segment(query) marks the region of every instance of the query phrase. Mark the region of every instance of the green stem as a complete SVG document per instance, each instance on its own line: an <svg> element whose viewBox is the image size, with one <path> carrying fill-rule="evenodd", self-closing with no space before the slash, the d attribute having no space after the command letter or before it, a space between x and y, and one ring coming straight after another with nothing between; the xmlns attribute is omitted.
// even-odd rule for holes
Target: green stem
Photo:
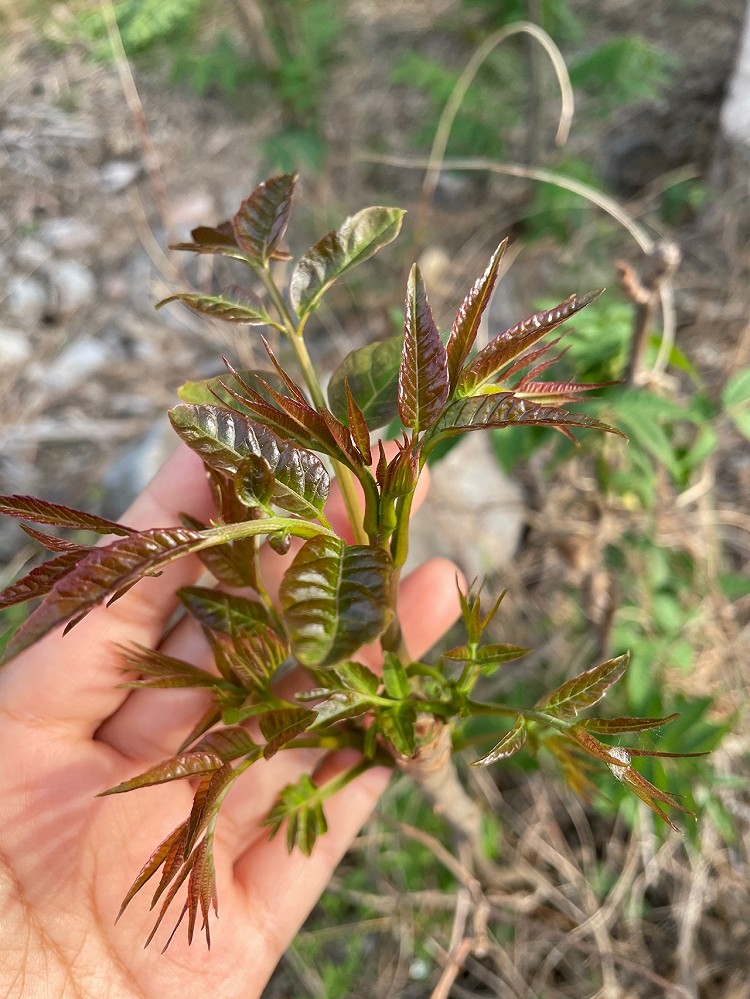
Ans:
<svg viewBox="0 0 750 999"><path fill-rule="evenodd" d="M319 412L326 407L326 401L318 378L303 337L304 321L300 321L287 306L267 266L264 270L257 271L274 305L285 324L285 332L292 346L304 380L316 408ZM355 478L350 469L339 461L333 459L333 466L356 543L368 544L368 536L362 524L362 513L355 486Z"/></svg>

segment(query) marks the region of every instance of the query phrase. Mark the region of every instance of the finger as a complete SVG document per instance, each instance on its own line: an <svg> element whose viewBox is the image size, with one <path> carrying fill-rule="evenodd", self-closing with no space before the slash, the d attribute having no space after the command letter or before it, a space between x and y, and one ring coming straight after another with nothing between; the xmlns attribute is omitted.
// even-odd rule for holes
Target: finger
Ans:
<svg viewBox="0 0 750 999"><path fill-rule="evenodd" d="M157 645L177 604L176 590L195 581L203 568L197 557L185 557L169 565L159 577L146 577L108 608L96 608L64 638L60 628L10 662L0 674L0 705L12 717L43 724L50 721L79 735L90 737L103 719L112 714L128 694L116 686L123 681L118 646L135 642L149 646ZM202 520L212 516L213 502L200 458L181 445L123 517L123 522L136 530L179 525L182 511Z"/></svg>

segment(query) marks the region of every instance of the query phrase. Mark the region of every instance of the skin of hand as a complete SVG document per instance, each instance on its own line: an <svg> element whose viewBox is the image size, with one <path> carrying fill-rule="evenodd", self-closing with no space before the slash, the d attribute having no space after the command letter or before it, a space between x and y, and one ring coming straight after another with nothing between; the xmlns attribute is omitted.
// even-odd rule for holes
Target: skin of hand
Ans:
<svg viewBox="0 0 750 999"><path fill-rule="evenodd" d="M329 831L317 841L311 858L287 853L284 834L271 839L259 824L282 787L315 768L320 780L353 761L349 752L323 758L322 750L289 750L251 768L231 790L220 813L214 842L220 918L214 921L210 953L199 936L189 948L183 925L164 954L159 953L181 908L184 892L177 897L151 947L142 948L156 914L148 910L149 889L137 895L115 928L114 920L125 892L158 843L188 815L193 795L186 781L98 799L94 795L170 756L203 711L205 692L193 689L129 690L118 685L124 681L117 647L137 641L210 669L209 649L193 621L182 621L167 631L177 604L175 590L198 581L203 569L196 557L186 557L167 567L160 577L144 579L110 607L95 609L64 638L59 630L16 658L0 671L0 993L8 999L164 999L215 996L219 999L253 999L261 994L276 964L327 884L335 868L387 785L388 770L370 769L326 804ZM212 500L199 458L181 446L122 519L136 529L178 525L181 510L205 521L212 515ZM400 604L404 637L413 656L421 656L459 616L455 566L440 558L421 566L401 583ZM342 503L334 497L327 512L335 527L343 529ZM375 648L363 650L364 660L377 667ZM286 562L269 552L275 566L278 579Z"/></svg>

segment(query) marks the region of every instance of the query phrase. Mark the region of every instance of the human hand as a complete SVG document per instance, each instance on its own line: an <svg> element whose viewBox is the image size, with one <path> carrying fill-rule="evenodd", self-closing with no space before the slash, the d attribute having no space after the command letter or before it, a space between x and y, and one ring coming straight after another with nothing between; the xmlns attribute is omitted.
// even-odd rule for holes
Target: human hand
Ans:
<svg viewBox="0 0 750 999"><path fill-rule="evenodd" d="M283 835L270 840L260 823L281 788L316 768L324 780L342 759L323 758L321 750L288 750L252 768L231 790L219 816L214 851L221 908L210 955L201 945L191 948L179 932L165 954L141 947L155 916L138 895L116 928L112 925L123 895L157 843L189 814L193 792L186 781L97 800L94 795L171 755L205 709L204 692L195 689L123 690L119 646L136 642L209 668L210 653L197 625L187 619L168 631L178 588L193 584L203 571L198 559L192 556L170 564L158 578L145 578L107 609L97 608L64 639L59 630L20 655L0 672L0 991L10 999L109 999L128 997L252 999L260 994L280 957L327 884L334 869L386 786L388 770L369 769L326 804L329 831L317 841L312 857L287 853ZM425 652L459 615L454 565L438 558L418 568L401 584L400 605L405 642L415 657ZM136 529L177 524L181 510L206 521L214 505L198 457L181 447L122 519ZM329 517L336 528L343 528L343 511L333 498ZM376 652L368 649L368 665L376 666Z"/></svg>

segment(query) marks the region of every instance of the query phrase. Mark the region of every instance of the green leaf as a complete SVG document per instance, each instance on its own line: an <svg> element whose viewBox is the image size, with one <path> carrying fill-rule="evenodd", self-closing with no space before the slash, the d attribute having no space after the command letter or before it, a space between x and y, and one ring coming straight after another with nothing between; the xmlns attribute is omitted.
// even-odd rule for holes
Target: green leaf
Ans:
<svg viewBox="0 0 750 999"><path fill-rule="evenodd" d="M309 666L331 665L339 662L382 633L391 617L390 593L392 572L392 561L383 549L367 546L349 546L340 539L320 536L305 542L284 576L280 590L281 609L292 643L294 653L303 664Z"/></svg>
<svg viewBox="0 0 750 999"><path fill-rule="evenodd" d="M603 698L611 686L621 678L627 670L629 659L629 653L607 661L582 673L568 681L540 700L536 706L539 710L548 712L563 720L572 720L582 711L594 705Z"/></svg>
<svg viewBox="0 0 750 999"><path fill-rule="evenodd" d="M366 666L357 662L338 663L333 671L338 680L347 688L353 691L369 695L375 695L380 685L380 678Z"/></svg>
<svg viewBox="0 0 750 999"><path fill-rule="evenodd" d="M383 681L386 693L396 700L403 701L409 697L411 691L407 673L399 657L393 653L386 651L383 658Z"/></svg>
<svg viewBox="0 0 750 999"><path fill-rule="evenodd" d="M292 199L297 178L296 173L273 177L257 186L248 198L242 202L239 210L231 221L236 242L248 256L257 261L264 267L274 255L277 247L286 230L290 216Z"/></svg>
<svg viewBox="0 0 750 999"><path fill-rule="evenodd" d="M584 414L572 413L557 407L541 406L529 400L518 398L511 392L501 392L496 394L458 399L448 405L430 432L429 443L425 445L425 454L440 440L475 430L516 426L550 426L560 428L575 428L600 430L624 436L619 430Z"/></svg>
<svg viewBox="0 0 750 999"><path fill-rule="evenodd" d="M181 588L178 592L179 599L189 612L201 625L210 629L232 635L255 630L259 624L268 624L268 615L264 606L260 603L242 595L226 593L209 587L194 586Z"/></svg>
<svg viewBox="0 0 750 999"><path fill-rule="evenodd" d="M510 731L483 757L471 762L471 767L484 767L511 756L520 751L526 744L528 732L525 719L520 715Z"/></svg>
<svg viewBox="0 0 750 999"><path fill-rule="evenodd" d="M316 839L327 831L327 827L319 789L315 787L309 775L303 774L296 784L286 786L280 793L277 801L262 823L271 827L271 836L275 835L283 824L287 821L287 848L290 853L296 847L306 856L311 855Z"/></svg>
<svg viewBox="0 0 750 999"><path fill-rule="evenodd" d="M67 529L88 531L105 535L126 536L135 533L134 529L112 521L58 504L33 497L21 495L0 496L0 515L8 516L53 525Z"/></svg>
<svg viewBox="0 0 750 999"><path fill-rule="evenodd" d="M248 292L233 297L228 291L220 295L212 296L188 293L180 293L167 297L156 304L157 309L177 300L199 314L240 325L279 326L271 318L258 297Z"/></svg>
<svg viewBox="0 0 750 999"><path fill-rule="evenodd" d="M329 726L341 720L359 716L368 711L371 705L371 698L353 691L335 691L314 705L312 709L318 717L313 727L317 728Z"/></svg>
<svg viewBox="0 0 750 999"><path fill-rule="evenodd" d="M434 322L419 268L415 263L409 276L405 309L404 338L398 385L398 398L399 414L404 425L414 430L415 434L432 426L443 410L448 399L449 391L448 364L446 351Z"/></svg>
<svg viewBox="0 0 750 999"><path fill-rule="evenodd" d="M371 431L375 430L391 422L398 414L398 377L403 347L403 337L395 336L356 349L347 355L333 374L328 387L328 399L331 410L340 421L346 422L348 418L346 387L346 382Z"/></svg>
<svg viewBox="0 0 750 999"><path fill-rule="evenodd" d="M386 739L390 741L398 753L406 757L412 757L416 750L416 742L415 727L417 718L416 707L412 701L399 701L392 707L382 709L377 712L377 723Z"/></svg>
<svg viewBox="0 0 750 999"><path fill-rule="evenodd" d="M242 415L218 406L182 404L172 409L169 414L173 425L180 436L211 467L235 477L248 457L257 456L264 458L275 478L271 501L277 506L301 516L316 520L322 511L328 496L330 479L321 461L313 454L277 437L272 431Z"/></svg>
<svg viewBox="0 0 750 999"><path fill-rule="evenodd" d="M245 629L232 634L224 634L214 633L211 640L217 666L222 674L230 680L238 679L244 688L251 692L264 691L268 688L269 682L283 662L288 658L290 650L287 642L272 629L260 623L256 623L253 630Z"/></svg>
<svg viewBox="0 0 750 999"><path fill-rule="evenodd" d="M740 434L750 440L750 367L738 372L729 379L722 393L722 402Z"/></svg>
<svg viewBox="0 0 750 999"><path fill-rule="evenodd" d="M363 210L345 220L340 229L331 231L310 249L297 264L292 274L289 295L301 321L316 308L325 292L334 281L389 243L398 235L404 213L400 208L372 207Z"/></svg>
<svg viewBox="0 0 750 999"><path fill-rule="evenodd" d="M203 775L212 773L220 768L223 761L213 753L191 751L165 760L141 774L98 794L98 797L125 792L135 789Z"/></svg>
<svg viewBox="0 0 750 999"><path fill-rule="evenodd" d="M446 348L451 389L456 386L461 371L475 341L483 314L492 296L496 282L499 265L508 244L507 237L499 245L492 256L486 271L473 285L459 309L453 324Z"/></svg>

